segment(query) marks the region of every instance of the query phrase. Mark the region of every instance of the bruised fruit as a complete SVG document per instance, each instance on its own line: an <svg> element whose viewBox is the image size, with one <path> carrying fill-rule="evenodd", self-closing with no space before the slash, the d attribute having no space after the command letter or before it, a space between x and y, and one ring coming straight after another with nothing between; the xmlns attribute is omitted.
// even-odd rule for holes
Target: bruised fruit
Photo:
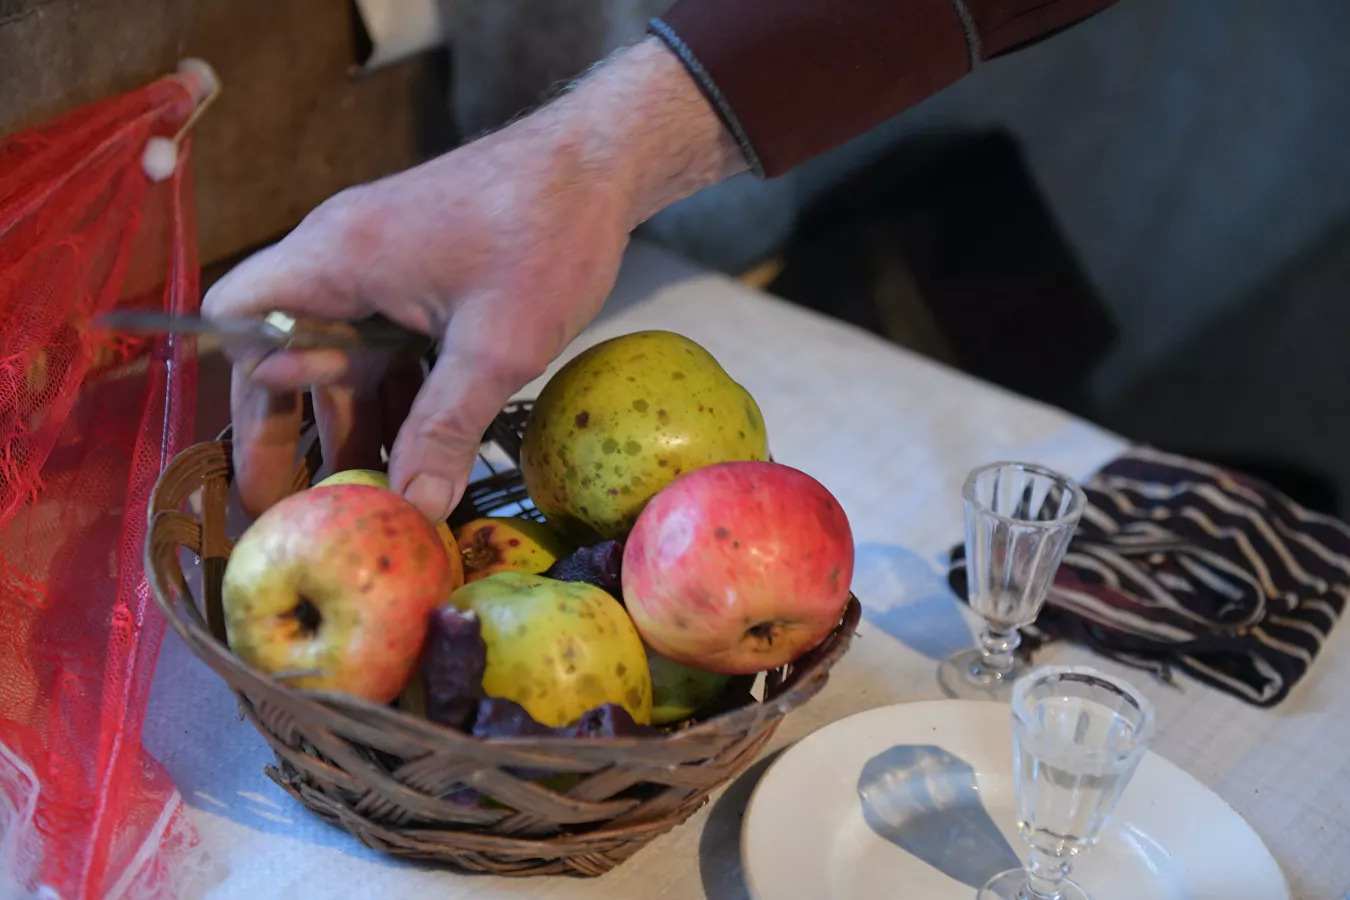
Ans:
<svg viewBox="0 0 1350 900"><path fill-rule="evenodd" d="M764 422L756 402L703 347L685 337L666 331L645 331L606 340L584 351L555 372L538 396L526 425L521 454L521 473L530 498L551 524L578 543L624 536L651 497L682 473L725 460L767 460L769 451Z"/></svg>
<svg viewBox="0 0 1350 900"><path fill-rule="evenodd" d="M503 572L468 583L450 596L450 602L458 609L477 613L487 649L487 664L481 685L488 696L509 699L523 706L538 723L554 728L572 725L587 711L607 703L621 704L639 725L651 722L652 687L644 647L632 622L618 601L601 589L583 583L568 583L525 573Z"/></svg>
<svg viewBox="0 0 1350 900"><path fill-rule="evenodd" d="M381 703L393 702L415 672L432 611L451 592L448 558L434 529L415 507L394 492L367 485L348 484L318 487L290 495L269 508L240 537L228 559L221 589L228 645L241 660L300 689L340 692Z"/></svg>
<svg viewBox="0 0 1350 900"><path fill-rule="evenodd" d="M473 520L460 526L455 532L455 539L460 549L466 584L500 572L542 573L570 550L566 543L549 525L521 517L487 517Z"/></svg>
<svg viewBox="0 0 1350 900"><path fill-rule="evenodd" d="M644 510L626 543L622 571L625 604L646 643L659 654L698 670L746 675L785 665L820 643L839 621L849 601L855 550L849 522L840 504L820 482L791 467L771 462L734 462L706 467L682 476L659 494Z"/></svg>
<svg viewBox="0 0 1350 900"><path fill-rule="evenodd" d="M352 469L335 472L313 487L321 487L344 484L360 484L389 489L390 483L387 473L378 470L364 469ZM448 556L450 565L452 590L463 584L464 574L458 546L450 526L445 522L441 522L436 525L438 535L442 541Z"/></svg>
<svg viewBox="0 0 1350 900"><path fill-rule="evenodd" d="M688 718L707 706L720 695L730 681L731 676L719 673L706 672L686 666L664 657L648 648L648 659L652 682L653 696L652 722L657 725L675 722Z"/></svg>

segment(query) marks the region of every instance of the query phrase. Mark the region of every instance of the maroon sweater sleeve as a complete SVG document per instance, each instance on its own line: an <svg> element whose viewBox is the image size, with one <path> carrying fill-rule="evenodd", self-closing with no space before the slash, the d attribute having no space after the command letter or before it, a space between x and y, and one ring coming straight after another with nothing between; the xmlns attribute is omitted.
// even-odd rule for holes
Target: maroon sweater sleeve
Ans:
<svg viewBox="0 0 1350 900"><path fill-rule="evenodd" d="M870 129L958 80L983 61L1017 50L1090 17L1117 0L678 0L664 17L652 20L648 28L679 56L716 108L760 177L773 177Z"/></svg>

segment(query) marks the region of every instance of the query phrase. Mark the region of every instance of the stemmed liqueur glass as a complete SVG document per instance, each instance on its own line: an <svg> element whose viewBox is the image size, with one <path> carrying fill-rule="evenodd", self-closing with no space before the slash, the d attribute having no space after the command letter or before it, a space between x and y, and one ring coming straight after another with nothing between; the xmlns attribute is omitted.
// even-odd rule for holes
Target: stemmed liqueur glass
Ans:
<svg viewBox="0 0 1350 900"><path fill-rule="evenodd" d="M939 682L949 696L972 699L1007 699L1011 683L1027 669L1015 653L1022 640L1018 630L1036 621L1086 505L1085 493L1072 479L1050 469L1024 462L997 462L972 470L963 487L966 563L969 605L985 621L976 646L949 657L939 668Z"/></svg>
<svg viewBox="0 0 1350 900"><path fill-rule="evenodd" d="M1155 729L1155 714L1150 702L1129 683L1089 667L1050 666L1034 670L1014 684L1011 701L1016 811L1019 834L1031 849L1024 867L997 874L980 891L976 900L1089 900L1082 888L1068 879L1073 859L1093 847L1147 750Z"/></svg>

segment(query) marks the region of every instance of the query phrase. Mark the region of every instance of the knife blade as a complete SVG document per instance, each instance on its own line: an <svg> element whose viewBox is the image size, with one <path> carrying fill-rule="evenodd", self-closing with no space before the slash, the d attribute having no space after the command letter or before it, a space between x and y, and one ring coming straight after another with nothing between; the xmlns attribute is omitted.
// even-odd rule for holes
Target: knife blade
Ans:
<svg viewBox="0 0 1350 900"><path fill-rule="evenodd" d="M211 335L237 344L243 342L269 350L294 350L331 349L350 351L373 350L400 350L424 352L432 346L430 339L380 316L350 322L295 315L275 310L257 318L209 319L194 315L184 316L149 310L120 310L103 314L93 321L96 326L121 333L147 335L178 334Z"/></svg>

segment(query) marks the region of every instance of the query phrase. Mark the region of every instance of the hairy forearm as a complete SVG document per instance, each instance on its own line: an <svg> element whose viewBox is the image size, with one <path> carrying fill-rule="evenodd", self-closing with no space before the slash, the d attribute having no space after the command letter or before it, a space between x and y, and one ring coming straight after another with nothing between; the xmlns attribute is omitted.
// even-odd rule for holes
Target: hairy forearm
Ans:
<svg viewBox="0 0 1350 900"><path fill-rule="evenodd" d="M743 153L683 65L659 40L648 38L617 53L582 78L567 92L522 123L542 130L557 149L560 164L572 167L616 196L630 229L677 201L749 168Z"/></svg>

